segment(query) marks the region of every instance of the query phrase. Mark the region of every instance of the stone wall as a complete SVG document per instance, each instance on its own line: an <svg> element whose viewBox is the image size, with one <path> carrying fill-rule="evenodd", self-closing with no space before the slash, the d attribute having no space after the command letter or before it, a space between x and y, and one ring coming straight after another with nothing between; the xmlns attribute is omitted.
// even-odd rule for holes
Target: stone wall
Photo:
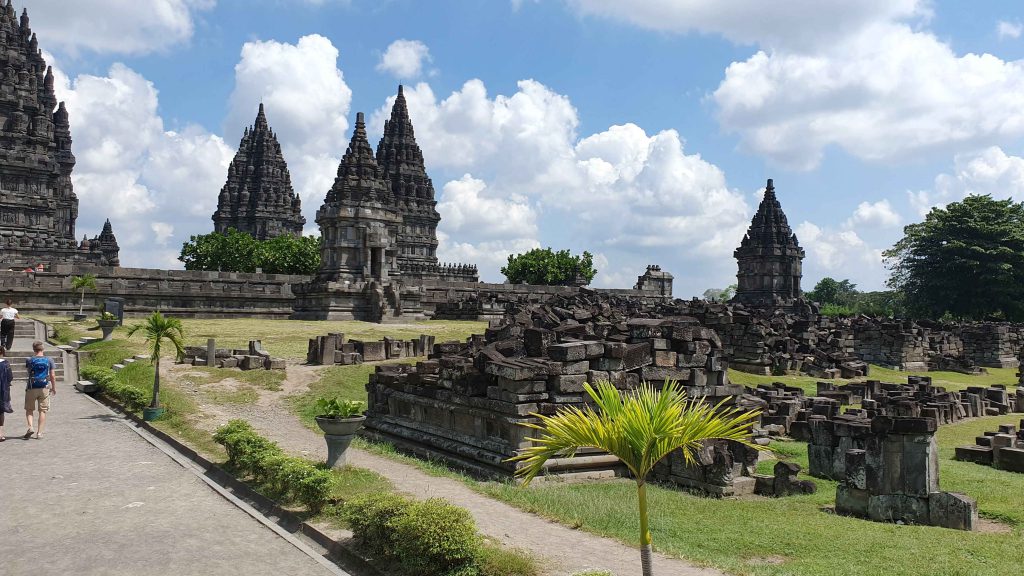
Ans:
<svg viewBox="0 0 1024 576"><path fill-rule="evenodd" d="M309 278L303 276L104 267L77 265L59 265L41 273L0 272L0 294L12 299L25 314L62 314L78 311L81 294L71 288L71 277L85 274L95 274L97 292L85 291L86 313L95 313L97 304L109 297L123 298L127 315L144 315L158 309L178 317L241 317L286 318L291 314L294 300L290 285Z"/></svg>

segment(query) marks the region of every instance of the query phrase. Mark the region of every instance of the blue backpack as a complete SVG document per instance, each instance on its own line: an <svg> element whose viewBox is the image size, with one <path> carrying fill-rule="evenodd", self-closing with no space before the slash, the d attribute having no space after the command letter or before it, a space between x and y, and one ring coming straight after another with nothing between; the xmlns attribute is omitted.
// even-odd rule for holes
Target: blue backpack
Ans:
<svg viewBox="0 0 1024 576"><path fill-rule="evenodd" d="M49 384L49 374L51 366L51 360L47 357L41 357L35 356L28 359L26 363L29 373L29 383L32 388L46 388Z"/></svg>

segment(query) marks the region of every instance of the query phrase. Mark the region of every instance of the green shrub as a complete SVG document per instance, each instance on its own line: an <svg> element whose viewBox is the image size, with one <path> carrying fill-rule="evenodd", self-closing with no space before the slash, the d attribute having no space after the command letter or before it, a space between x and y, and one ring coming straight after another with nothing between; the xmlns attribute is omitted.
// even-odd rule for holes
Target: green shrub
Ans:
<svg viewBox="0 0 1024 576"><path fill-rule="evenodd" d="M146 407L149 403L150 399L146 391L139 389L120 381L115 378L109 382L103 392L117 401L130 411L139 411Z"/></svg>
<svg viewBox="0 0 1024 576"><path fill-rule="evenodd" d="M493 542L486 542L481 546L478 556L477 563L481 576L538 576L541 572L538 562L534 556L522 550L503 548L500 544Z"/></svg>
<svg viewBox="0 0 1024 576"><path fill-rule="evenodd" d="M114 378L116 373L112 369L94 365L88 364L80 367L80 377L84 380L92 381L102 389L108 385Z"/></svg>
<svg viewBox="0 0 1024 576"><path fill-rule="evenodd" d="M249 423L243 420L233 420L217 430L213 437L215 442L224 446L228 456L228 463L242 474L249 476L274 498L303 504L312 512L317 513L330 501L333 484L332 474L303 459L285 455L280 446L258 434Z"/></svg>
<svg viewBox="0 0 1024 576"><path fill-rule="evenodd" d="M393 532L388 526L389 522L398 515L404 513L413 502L408 499L397 494L389 493L380 493L361 496L346 502L342 510L342 516L351 529L357 541L372 555L384 555L392 549Z"/></svg>
<svg viewBox="0 0 1024 576"><path fill-rule="evenodd" d="M417 502L391 520L388 525L393 531L393 554L398 558L404 569L414 574L445 576L455 573L467 576L472 573L469 569L475 566L480 547L480 540L472 517L468 511L440 499L431 499Z"/></svg>

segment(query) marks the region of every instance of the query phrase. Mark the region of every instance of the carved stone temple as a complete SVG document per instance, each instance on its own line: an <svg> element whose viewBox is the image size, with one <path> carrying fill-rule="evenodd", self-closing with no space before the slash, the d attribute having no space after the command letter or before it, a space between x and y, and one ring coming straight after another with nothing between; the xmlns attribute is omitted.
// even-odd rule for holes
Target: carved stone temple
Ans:
<svg viewBox="0 0 1024 576"><path fill-rule="evenodd" d="M368 141L363 113L358 113L351 141L340 163L336 178L316 216L322 239L320 272L312 282L292 287L297 299L293 317L307 319L352 319L384 321L390 318L421 316L425 281L478 282L478 271L473 265L439 265L436 255L438 215L432 182L426 172L422 153L416 142L403 92L400 88L375 154Z"/></svg>
<svg viewBox="0 0 1024 576"><path fill-rule="evenodd" d="M229 166L227 180L219 195L217 209L212 217L216 232L225 233L231 228L248 233L258 239L263 240L286 234L301 235L306 219L302 216L300 198L293 190L287 165L283 157L280 145L266 118L264 106L261 102L255 123L244 131L237 153Z"/></svg>
<svg viewBox="0 0 1024 576"><path fill-rule="evenodd" d="M78 200L73 190L71 175L76 160L71 150L72 143L68 111L62 101L58 106L54 91L54 77L39 48L36 36L31 30L27 10L18 18L11 1L7 0L0 10L0 152L0 269L21 268L42 264L46 267L59 263L117 261L116 242L103 241L114 251L93 250L87 246L80 246L75 239L75 223L78 213ZM114 239L108 223L105 231Z"/></svg>
<svg viewBox="0 0 1024 576"><path fill-rule="evenodd" d="M805 254L791 228L776 196L772 178L768 179L764 196L748 230L734 254L738 264L737 289L732 302L758 307L776 307L787 306L803 296L800 285L802 274L802 260Z"/></svg>

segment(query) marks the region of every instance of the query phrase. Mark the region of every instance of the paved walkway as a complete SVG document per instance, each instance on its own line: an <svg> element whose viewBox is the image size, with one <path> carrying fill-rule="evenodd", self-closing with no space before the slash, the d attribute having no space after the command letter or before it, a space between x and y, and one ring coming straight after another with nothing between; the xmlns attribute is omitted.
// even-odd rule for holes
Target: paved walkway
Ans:
<svg viewBox="0 0 1024 576"><path fill-rule="evenodd" d="M227 575L315 575L333 573L219 495L204 482L126 426L125 421L67 385L59 383L43 440L21 440L24 431L22 386L11 386L15 413L9 415L5 427L8 440L0 445L0 575L174 575L194 574Z"/></svg>

